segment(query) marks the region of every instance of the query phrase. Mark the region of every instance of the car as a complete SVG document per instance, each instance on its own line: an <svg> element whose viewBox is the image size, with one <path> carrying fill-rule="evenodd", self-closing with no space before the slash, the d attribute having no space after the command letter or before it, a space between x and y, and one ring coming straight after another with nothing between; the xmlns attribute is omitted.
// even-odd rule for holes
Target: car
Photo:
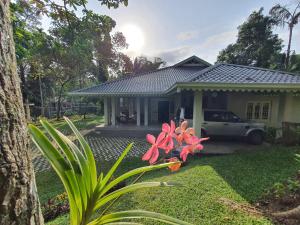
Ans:
<svg viewBox="0 0 300 225"><path fill-rule="evenodd" d="M258 145L262 143L264 139L265 133L265 124L256 122L248 121L243 120L232 112L225 110L204 110L204 119L202 125L202 136L220 136L241 137L245 138L252 144Z"/></svg>

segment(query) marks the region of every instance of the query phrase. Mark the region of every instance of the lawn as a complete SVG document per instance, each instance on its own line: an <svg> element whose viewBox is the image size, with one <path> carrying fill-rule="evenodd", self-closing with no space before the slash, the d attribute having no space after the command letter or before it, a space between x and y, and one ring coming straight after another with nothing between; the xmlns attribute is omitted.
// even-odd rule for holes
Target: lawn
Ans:
<svg viewBox="0 0 300 225"><path fill-rule="evenodd" d="M97 125L104 123L104 121L103 116L102 116L90 114L85 116L87 117L86 118L82 117L84 116L76 115L69 117L78 129L81 130L90 129L96 126ZM71 130L66 122L62 117L60 120L54 119L48 119L48 123L49 122L56 128L62 132L67 135L71 134ZM43 129L38 120L35 125L36 125L40 128Z"/></svg>
<svg viewBox="0 0 300 225"><path fill-rule="evenodd" d="M220 202L220 198L226 198L239 203L254 203L260 199L266 191L272 187L274 183L286 180L287 178L296 174L300 166L294 159L294 153L300 153L298 148L279 147L264 147L249 153L241 153L225 156L206 156L189 158L189 164L181 169L179 172L172 173L165 169L146 174L142 179L149 181L174 181L183 185L179 187L165 188L156 188L139 191L125 196L118 201L112 210L144 209L167 214L187 221L196 225L201 224L272 224L267 218L260 216L256 216L237 210L232 209ZM52 172L43 172L37 174L37 184L41 202L44 203L49 198L61 193L63 189L56 175ZM139 159L135 159L124 162L118 173L140 166L145 164ZM56 224L58 225L67 224L67 215L58 218L46 224ZM103 164L105 168L114 162ZM148 221L144 224L159 224Z"/></svg>

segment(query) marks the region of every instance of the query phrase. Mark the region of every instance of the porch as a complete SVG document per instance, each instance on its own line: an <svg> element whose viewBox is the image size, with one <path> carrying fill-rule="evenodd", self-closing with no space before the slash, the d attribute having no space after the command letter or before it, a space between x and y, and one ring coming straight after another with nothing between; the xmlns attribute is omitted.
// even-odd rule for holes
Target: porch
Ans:
<svg viewBox="0 0 300 225"><path fill-rule="evenodd" d="M200 135L204 109L221 109L231 111L244 120L259 122L264 122L267 126L276 128L281 127L282 121L289 121L295 113L290 110L292 104L295 111L300 111L299 101L300 97L293 93L262 91L257 91L199 90L178 90L174 93L164 96L142 96L136 97L116 96L104 98L104 107L105 127L97 127L100 132L113 131L123 132L129 135L133 134L138 135L144 135L147 133L158 133L162 123L173 120L178 122L182 109L184 113L184 118L190 122L190 126L194 127L198 135Z"/></svg>

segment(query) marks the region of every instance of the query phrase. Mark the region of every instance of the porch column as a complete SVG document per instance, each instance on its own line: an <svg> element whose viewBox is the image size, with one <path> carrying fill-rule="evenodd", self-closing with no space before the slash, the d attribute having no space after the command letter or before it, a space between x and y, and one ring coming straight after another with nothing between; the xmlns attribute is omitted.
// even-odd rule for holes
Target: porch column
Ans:
<svg viewBox="0 0 300 225"><path fill-rule="evenodd" d="M140 103L140 99L138 96L136 99L136 107L137 119L136 123L137 121L137 126L140 126L141 124L140 125L141 121L141 116Z"/></svg>
<svg viewBox="0 0 300 225"><path fill-rule="evenodd" d="M201 135L202 116L202 91L194 91L194 96L193 113L193 127L195 130L197 136L200 137Z"/></svg>
<svg viewBox="0 0 300 225"><path fill-rule="evenodd" d="M146 96L144 99L144 125L147 126L148 126L148 99Z"/></svg>
<svg viewBox="0 0 300 225"><path fill-rule="evenodd" d="M108 97L104 97L104 125L107 126L108 126L109 122L108 107Z"/></svg>
<svg viewBox="0 0 300 225"><path fill-rule="evenodd" d="M111 99L111 122L112 126L115 126L116 124L116 99L117 98L113 97Z"/></svg>

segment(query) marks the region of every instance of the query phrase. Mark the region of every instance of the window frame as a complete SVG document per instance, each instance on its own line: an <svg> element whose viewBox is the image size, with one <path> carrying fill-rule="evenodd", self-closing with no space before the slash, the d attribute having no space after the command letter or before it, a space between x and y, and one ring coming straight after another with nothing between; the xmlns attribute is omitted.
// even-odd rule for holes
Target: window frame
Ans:
<svg viewBox="0 0 300 225"><path fill-rule="evenodd" d="M247 120L262 121L269 121L271 118L271 110L272 104L271 106L271 101L249 101L246 103L245 116ZM268 115L267 119L263 119L263 108L265 104L267 104L269 105L268 110ZM255 107L258 103L260 105L259 110L259 118L257 119L255 119ZM248 119L248 106L249 104L253 104L252 109L251 119Z"/></svg>

